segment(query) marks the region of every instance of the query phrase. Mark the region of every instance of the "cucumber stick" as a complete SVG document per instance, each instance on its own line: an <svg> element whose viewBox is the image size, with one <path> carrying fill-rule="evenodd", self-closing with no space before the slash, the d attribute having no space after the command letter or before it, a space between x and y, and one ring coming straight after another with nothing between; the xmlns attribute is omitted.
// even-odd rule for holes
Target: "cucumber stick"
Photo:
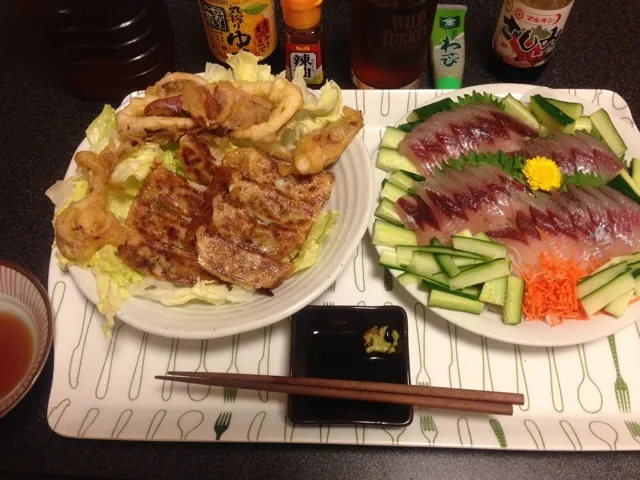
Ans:
<svg viewBox="0 0 640 480"><path fill-rule="evenodd" d="M461 250L478 254L488 259L505 258L507 253L506 246L498 243L481 240L477 238L459 237L453 236L452 241L455 248Z"/></svg>
<svg viewBox="0 0 640 480"><path fill-rule="evenodd" d="M507 292L507 285L508 278L507 276L499 278L484 283L478 300L500 306L504 306L505 304Z"/></svg>
<svg viewBox="0 0 640 480"><path fill-rule="evenodd" d="M373 231L372 241L374 245L383 246L389 246L394 247L398 245L417 245L417 238L415 232L397 225L378 219L376 219L374 224Z"/></svg>
<svg viewBox="0 0 640 480"><path fill-rule="evenodd" d="M631 163L631 167L632 177L635 183L640 187L640 158L633 158Z"/></svg>
<svg viewBox="0 0 640 480"><path fill-rule="evenodd" d="M640 187L633 179L625 169L621 169L618 174L607 183L608 186L614 189L638 203L640 203Z"/></svg>
<svg viewBox="0 0 640 480"><path fill-rule="evenodd" d="M452 257L447 254L435 254L434 256L441 269L450 277L454 277L460 273L460 269L458 267L453 261ZM431 245L435 247L442 247L442 243L435 238L431 239Z"/></svg>
<svg viewBox="0 0 640 480"><path fill-rule="evenodd" d="M375 212L376 217L396 225L402 226L402 221L400 217L397 213L395 209L395 204L388 199L383 199L380 203Z"/></svg>
<svg viewBox="0 0 640 480"><path fill-rule="evenodd" d="M634 295L635 291L634 289L624 293L608 304L604 307L604 311L618 318L624 315L624 313Z"/></svg>
<svg viewBox="0 0 640 480"><path fill-rule="evenodd" d="M415 183L415 179L404 171L397 171L390 176L388 180L391 183L399 187L408 192L412 188L414 183Z"/></svg>
<svg viewBox="0 0 640 480"><path fill-rule="evenodd" d="M509 276L507 280L507 286L506 297L503 312L503 323L507 325L515 325L521 323L522 311L522 304L524 292L524 281L522 278L514 276Z"/></svg>
<svg viewBox="0 0 640 480"><path fill-rule="evenodd" d="M453 291L449 288L447 284L436 280L435 279L435 275L431 277L424 277L420 279L420 288L424 289L441 291L466 298L477 300L479 296L479 289L474 287L469 287L461 290Z"/></svg>
<svg viewBox="0 0 640 480"><path fill-rule="evenodd" d="M386 129L381 142L380 146L385 148L396 149L401 141L403 140L407 133L403 131L393 127L388 126Z"/></svg>
<svg viewBox="0 0 640 480"><path fill-rule="evenodd" d="M627 146L626 145L613 124L609 115L604 109L600 109L591 115L592 127L595 132L601 136L604 141L611 149L615 154L619 156L627 150Z"/></svg>
<svg viewBox="0 0 640 480"><path fill-rule="evenodd" d="M443 111L447 111L451 110L454 105L454 101L450 98L446 98L441 100L425 105L414 110L412 112L407 118L407 122L413 122L419 120L423 121L436 113Z"/></svg>
<svg viewBox="0 0 640 480"><path fill-rule="evenodd" d="M509 264L506 259L497 259L488 263L477 265L463 271L456 276L450 279L449 285L452 290L459 290L467 287L484 283L501 277L508 276L510 272Z"/></svg>
<svg viewBox="0 0 640 480"><path fill-rule="evenodd" d="M405 196L410 195L407 191L390 182L385 180L382 189L381 194L381 198L390 200L390 201L395 203L397 200Z"/></svg>
<svg viewBox="0 0 640 480"><path fill-rule="evenodd" d="M584 107L582 103L567 102L549 98L545 98L547 101L561 110L570 117L577 121L581 117L584 111Z"/></svg>
<svg viewBox="0 0 640 480"><path fill-rule="evenodd" d="M527 107L521 102L516 99L509 93L507 96L503 98L501 102L505 110L505 112L513 116L532 128L536 130L540 130L540 123Z"/></svg>
<svg viewBox="0 0 640 480"><path fill-rule="evenodd" d="M433 255L425 252L414 252L411 262L406 268L407 271L416 275L423 277L428 277L441 271L441 268Z"/></svg>
<svg viewBox="0 0 640 480"><path fill-rule="evenodd" d="M581 280L580 281L577 286L577 295L579 299L581 299L603 286L626 271L627 262L621 262L591 275Z"/></svg>
<svg viewBox="0 0 640 480"><path fill-rule="evenodd" d="M418 170L410 160L402 155L396 150L388 148L380 148L377 160L376 166L384 171L393 172L400 170L418 174Z"/></svg>
<svg viewBox="0 0 640 480"><path fill-rule="evenodd" d="M407 272L405 272L397 277L397 281L402 285L404 286L413 285L417 285L420 283L421 277L418 276L414 274Z"/></svg>
<svg viewBox="0 0 640 480"><path fill-rule="evenodd" d="M635 282L633 276L629 273L625 273L618 276L601 287L580 300L587 315L592 316L618 297L625 292L635 289Z"/></svg>
<svg viewBox="0 0 640 480"><path fill-rule="evenodd" d="M587 132L587 133L591 133L592 129L592 122L590 117L586 116L580 116L576 121L576 130L583 130Z"/></svg>
<svg viewBox="0 0 640 480"><path fill-rule="evenodd" d="M442 291L436 290L432 290L429 297L428 304L429 307L443 308L445 309L470 313L478 315L482 312L484 305L481 301L475 300L463 297Z"/></svg>
<svg viewBox="0 0 640 480"><path fill-rule="evenodd" d="M379 265L387 268L392 269L405 270L405 268L398 264L395 250L386 248L381 251L379 259Z"/></svg>
<svg viewBox="0 0 640 480"><path fill-rule="evenodd" d="M575 130L575 120L568 115L559 108L540 95L533 95L531 98L530 107L532 112L542 124L546 126L552 131L559 131L569 134L573 134Z"/></svg>

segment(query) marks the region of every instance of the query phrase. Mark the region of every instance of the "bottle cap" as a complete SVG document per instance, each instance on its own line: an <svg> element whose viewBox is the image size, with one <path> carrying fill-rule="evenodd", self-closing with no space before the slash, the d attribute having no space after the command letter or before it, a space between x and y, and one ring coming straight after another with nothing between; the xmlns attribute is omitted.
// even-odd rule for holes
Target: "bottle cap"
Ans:
<svg viewBox="0 0 640 480"><path fill-rule="evenodd" d="M321 20L321 10L322 0L281 0L281 4L283 11L284 22L289 26L296 29L304 30L312 28L319 24Z"/></svg>
<svg viewBox="0 0 640 480"><path fill-rule="evenodd" d="M461 88L461 82L458 78L451 76L446 76L441 78L437 79L435 83L436 89L457 89Z"/></svg>

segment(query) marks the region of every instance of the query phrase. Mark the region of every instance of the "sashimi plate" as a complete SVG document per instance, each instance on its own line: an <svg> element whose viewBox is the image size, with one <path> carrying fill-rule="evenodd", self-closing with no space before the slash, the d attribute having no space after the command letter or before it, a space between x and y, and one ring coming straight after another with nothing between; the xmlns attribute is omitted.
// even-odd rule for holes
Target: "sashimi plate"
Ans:
<svg viewBox="0 0 640 480"><path fill-rule="evenodd" d="M514 344L532 346L566 346L589 342L606 337L630 325L640 319L640 302L635 302L628 307L622 317L618 318L603 314L594 315L588 320L565 320L562 324L552 327L541 321L523 321L519 324L513 326L502 324L502 314L486 309L479 315L437 308L430 308L433 312L455 325L480 335L500 341ZM510 94L517 99L528 101L529 96L535 93L567 102L578 102L584 104L584 115L589 115L602 107L585 99L543 87L514 84L491 84L471 87L445 93L422 105L426 105L447 98L455 99L460 96L475 92L492 94L498 97L503 97ZM619 133L628 147L626 158L640 157L640 132L622 121L613 110L605 107ZM416 299L426 305L429 293L412 284L403 287ZM383 180L389 176L388 172L375 168L376 206L379 201ZM391 126L397 126L407 122L406 116ZM396 270L389 270L396 278L404 272ZM377 149L372 155L372 163L375 164L378 154ZM369 227L371 233L375 219L372 215ZM383 247L376 246L376 250L380 253Z"/></svg>
<svg viewBox="0 0 640 480"><path fill-rule="evenodd" d="M216 306L210 304L193 302L180 306L165 306L158 302L143 298L131 297L124 302L117 313L119 319L137 329L160 336L183 339L208 339L228 336L264 327L282 320L308 305L335 281L352 255L367 229L367 224L372 212L375 186L373 168L368 161L368 152L359 134L351 143L331 169L335 176L334 188L325 208L339 213L335 226L323 243L319 258L314 266L294 275L273 291L273 296L255 294L249 302ZM92 271L73 265L69 270L80 291L95 305L99 301L95 277ZM74 175L77 167L72 159L65 178ZM89 144L86 137L75 151L88 150ZM126 97L120 108L126 105L131 97Z"/></svg>

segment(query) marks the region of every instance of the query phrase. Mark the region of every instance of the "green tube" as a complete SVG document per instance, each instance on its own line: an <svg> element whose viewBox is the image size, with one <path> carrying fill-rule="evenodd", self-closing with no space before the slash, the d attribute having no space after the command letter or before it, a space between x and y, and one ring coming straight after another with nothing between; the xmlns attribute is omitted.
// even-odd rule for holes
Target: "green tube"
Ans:
<svg viewBox="0 0 640 480"><path fill-rule="evenodd" d="M464 68L465 54L464 25L467 7L463 5L438 5L431 35L431 56L433 68L434 81L436 89L456 89L461 88Z"/></svg>

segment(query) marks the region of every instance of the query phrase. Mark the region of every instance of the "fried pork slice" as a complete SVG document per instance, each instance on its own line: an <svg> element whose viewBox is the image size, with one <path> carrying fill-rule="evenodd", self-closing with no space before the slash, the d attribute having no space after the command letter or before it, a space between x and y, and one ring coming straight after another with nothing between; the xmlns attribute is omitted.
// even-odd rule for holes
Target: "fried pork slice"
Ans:
<svg viewBox="0 0 640 480"><path fill-rule="evenodd" d="M180 140L180 154L185 174L189 179L202 185L209 185L215 176L216 167L214 159L206 143L195 134L189 134L183 136Z"/></svg>
<svg viewBox="0 0 640 480"><path fill-rule="evenodd" d="M212 216L210 226L210 230L215 232L225 240L240 248L256 253L262 254L274 260L279 261L284 260L292 250L303 243L306 237L306 231L283 229L274 224L268 225L261 222L249 214L247 210L239 206L231 204L227 195L215 195L212 202Z"/></svg>
<svg viewBox="0 0 640 480"><path fill-rule="evenodd" d="M223 281L239 284L258 290L270 290L280 285L284 279L293 273L293 266L291 262L284 263L271 259L264 255L243 249L225 240L214 232L207 231L202 225L197 231L198 262L203 268Z"/></svg>
<svg viewBox="0 0 640 480"><path fill-rule="evenodd" d="M240 172L232 171L229 185L230 199L244 206L251 214L265 223L275 223L284 228L308 231L322 210L322 204L301 201L290 198L276 189L250 181L244 180Z"/></svg>
<svg viewBox="0 0 640 480"><path fill-rule="evenodd" d="M343 113L344 117L318 130L312 132L302 137L297 144L293 152L293 158L296 170L301 174L311 174L319 172L336 161L362 128L364 124L361 112L344 106Z"/></svg>
<svg viewBox="0 0 640 480"><path fill-rule="evenodd" d="M188 250L193 250L195 246L195 230L201 221L204 202L204 193L189 185L185 178L171 172L161 165L156 165L150 172L132 205L126 221L126 225L136 230L145 238Z"/></svg>
<svg viewBox="0 0 640 480"><path fill-rule="evenodd" d="M118 247L118 254L127 265L142 274L174 283L187 286L192 286L199 280L215 280L214 276L202 269L198 263L198 258L196 254L161 242L157 242L137 235L134 239L129 241L125 244Z"/></svg>
<svg viewBox="0 0 640 480"><path fill-rule="evenodd" d="M243 179L273 187L281 193L293 200L302 201L314 204L324 204L330 196L335 179L333 173L324 171L314 175L295 176L291 175L281 176L276 162L262 150L251 148L237 148L226 154L222 161L223 166L236 169L241 174Z"/></svg>

